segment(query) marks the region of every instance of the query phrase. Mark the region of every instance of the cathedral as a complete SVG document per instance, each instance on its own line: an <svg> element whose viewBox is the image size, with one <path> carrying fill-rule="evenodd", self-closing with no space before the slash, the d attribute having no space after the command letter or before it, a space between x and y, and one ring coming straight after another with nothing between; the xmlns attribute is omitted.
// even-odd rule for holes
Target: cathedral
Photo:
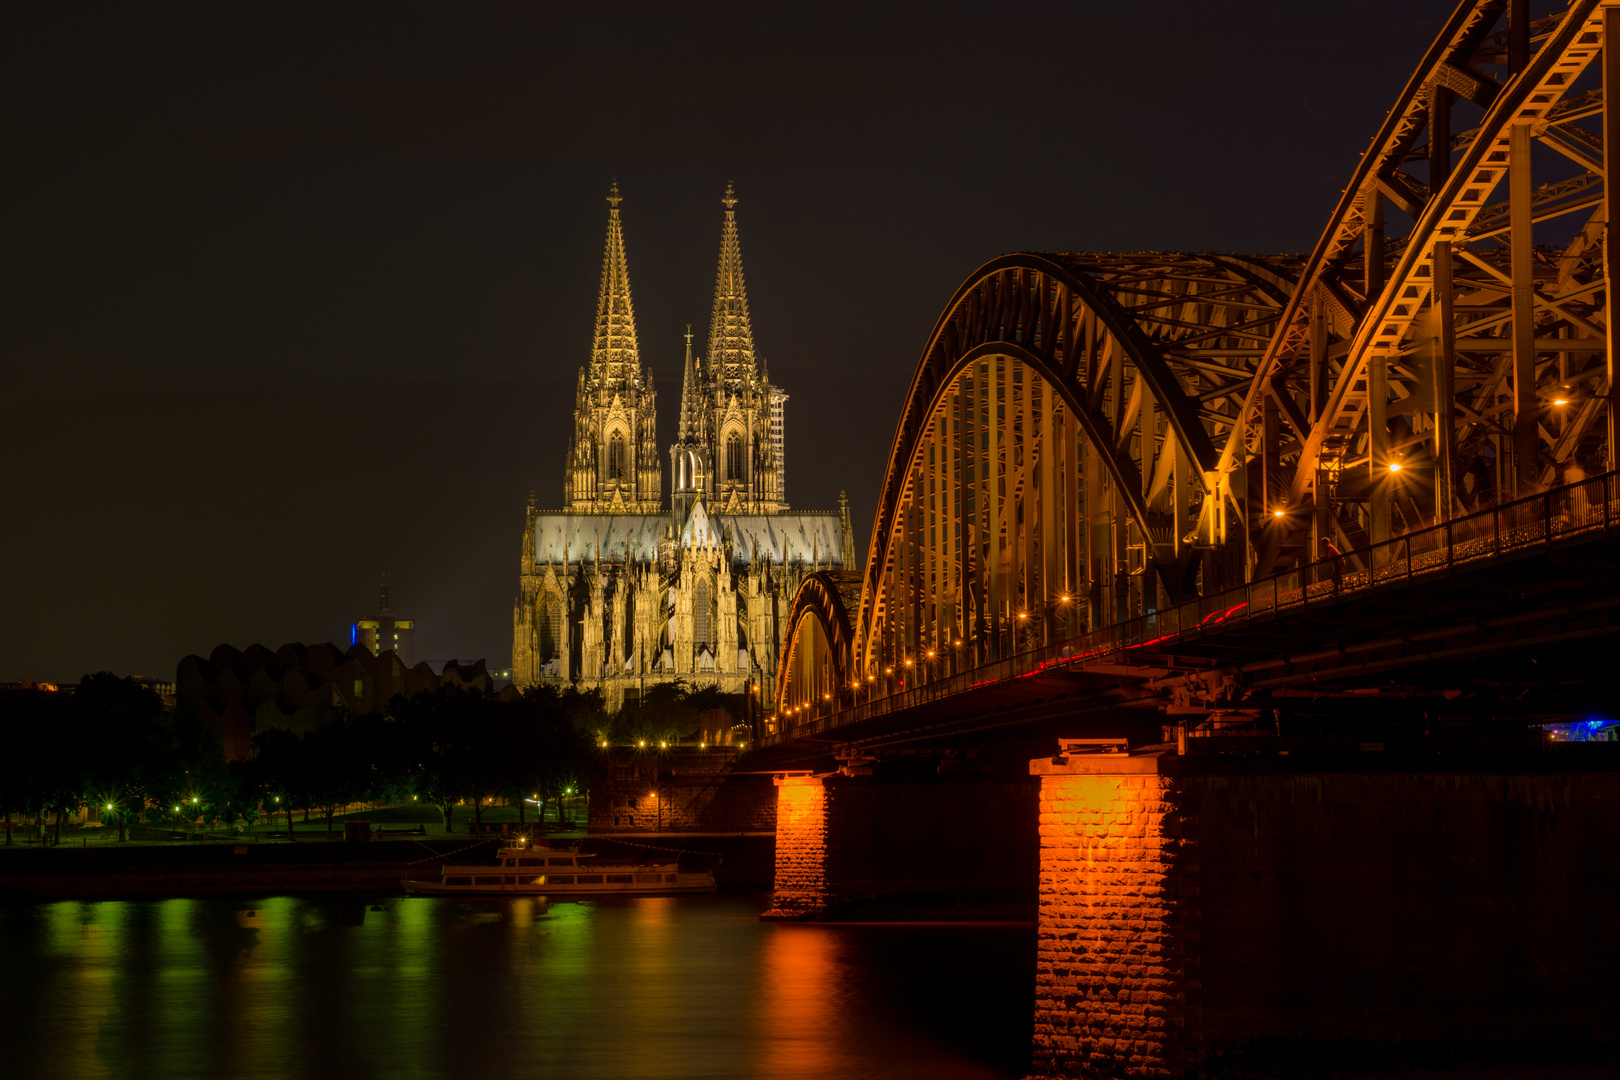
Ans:
<svg viewBox="0 0 1620 1080"><path fill-rule="evenodd" d="M747 303L733 189L727 187L712 315L705 352L695 356L688 326L676 439L669 447L670 502L664 504L653 378L640 359L616 184L610 192L606 246L590 361L579 372L561 512L539 511L531 495L524 525L519 592L514 609L513 683L520 687L553 681L603 691L610 709L637 698L652 684L677 680L756 696L757 707L772 708L777 660L793 596L806 573L853 564L853 540L846 503L836 512L791 512L785 492L785 391L774 384L756 348Z"/></svg>

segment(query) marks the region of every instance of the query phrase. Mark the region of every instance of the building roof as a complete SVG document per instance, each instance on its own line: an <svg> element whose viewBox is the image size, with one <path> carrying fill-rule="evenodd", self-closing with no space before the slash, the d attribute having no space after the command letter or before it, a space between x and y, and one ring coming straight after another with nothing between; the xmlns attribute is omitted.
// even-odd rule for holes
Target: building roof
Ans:
<svg viewBox="0 0 1620 1080"><path fill-rule="evenodd" d="M757 550L759 560L779 564L797 562L841 566L841 528L838 514L813 512L766 515L709 515L700 503L694 506L680 535L683 549L730 540L736 562L749 562ZM598 557L610 561L657 561L659 544L673 521L668 514L541 514L535 515L535 562L577 563Z"/></svg>

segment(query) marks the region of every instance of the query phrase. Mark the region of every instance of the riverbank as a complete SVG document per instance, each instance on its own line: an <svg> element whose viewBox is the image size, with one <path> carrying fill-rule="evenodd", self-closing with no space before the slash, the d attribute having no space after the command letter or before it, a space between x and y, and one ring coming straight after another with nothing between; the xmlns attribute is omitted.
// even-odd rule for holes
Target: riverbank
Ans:
<svg viewBox="0 0 1620 1080"><path fill-rule="evenodd" d="M397 892L402 880L436 880L445 860L492 862L500 837L439 836L360 841L271 839L115 844L0 849L0 897L79 899L211 895L312 894L330 892ZM648 860L678 856L684 861L713 868L722 887L769 888L774 859L774 837L652 833L601 837L563 835L551 839L603 855Z"/></svg>

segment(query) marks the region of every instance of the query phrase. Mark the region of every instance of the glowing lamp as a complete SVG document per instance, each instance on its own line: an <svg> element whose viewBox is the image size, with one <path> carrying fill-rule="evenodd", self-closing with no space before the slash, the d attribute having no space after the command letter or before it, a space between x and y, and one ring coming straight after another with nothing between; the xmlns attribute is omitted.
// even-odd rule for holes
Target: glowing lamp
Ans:
<svg viewBox="0 0 1620 1080"><path fill-rule="evenodd" d="M1071 599L1068 595L1064 595L1060 598L1062 602L1067 602Z"/></svg>
<svg viewBox="0 0 1620 1080"><path fill-rule="evenodd" d="M1280 518L1284 517L1286 512L1282 509L1278 509L1273 511L1274 518Z"/></svg>
<svg viewBox="0 0 1620 1080"><path fill-rule="evenodd" d="M1567 399L1560 398L1553 401L1553 404L1561 406L1568 403Z"/></svg>
<svg viewBox="0 0 1620 1080"><path fill-rule="evenodd" d="M905 662L905 666L913 666L913 661L908 658Z"/></svg>
<svg viewBox="0 0 1620 1080"><path fill-rule="evenodd" d="M1396 473L1401 470L1402 466L1399 462L1395 462L1391 461L1388 466L1388 470L1392 473Z"/></svg>
<svg viewBox="0 0 1620 1080"><path fill-rule="evenodd" d="M1020 620L1029 618L1026 612L1021 612L1017 615Z"/></svg>

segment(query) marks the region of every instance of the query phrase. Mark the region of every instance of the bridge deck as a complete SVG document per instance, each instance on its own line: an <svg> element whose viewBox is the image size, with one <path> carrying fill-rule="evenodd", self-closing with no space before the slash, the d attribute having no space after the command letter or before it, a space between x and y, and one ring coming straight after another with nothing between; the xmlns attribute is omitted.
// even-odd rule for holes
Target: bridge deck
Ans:
<svg viewBox="0 0 1620 1080"><path fill-rule="evenodd" d="M828 744L885 745L950 737L993 728L1042 727L1048 722L1134 710L1203 716L1258 692L1274 695L1335 693L1335 683L1393 675L1453 692L1467 680L1454 665L1536 645L1560 646L1537 673L1541 684L1560 661L1571 665L1560 686L1590 682L1589 658L1572 645L1620 631L1620 591L1608 571L1620 566L1620 474L1610 473L1470 515L1384 543L1011 656L905 690L822 714L763 740L762 748L777 757L826 752Z"/></svg>

